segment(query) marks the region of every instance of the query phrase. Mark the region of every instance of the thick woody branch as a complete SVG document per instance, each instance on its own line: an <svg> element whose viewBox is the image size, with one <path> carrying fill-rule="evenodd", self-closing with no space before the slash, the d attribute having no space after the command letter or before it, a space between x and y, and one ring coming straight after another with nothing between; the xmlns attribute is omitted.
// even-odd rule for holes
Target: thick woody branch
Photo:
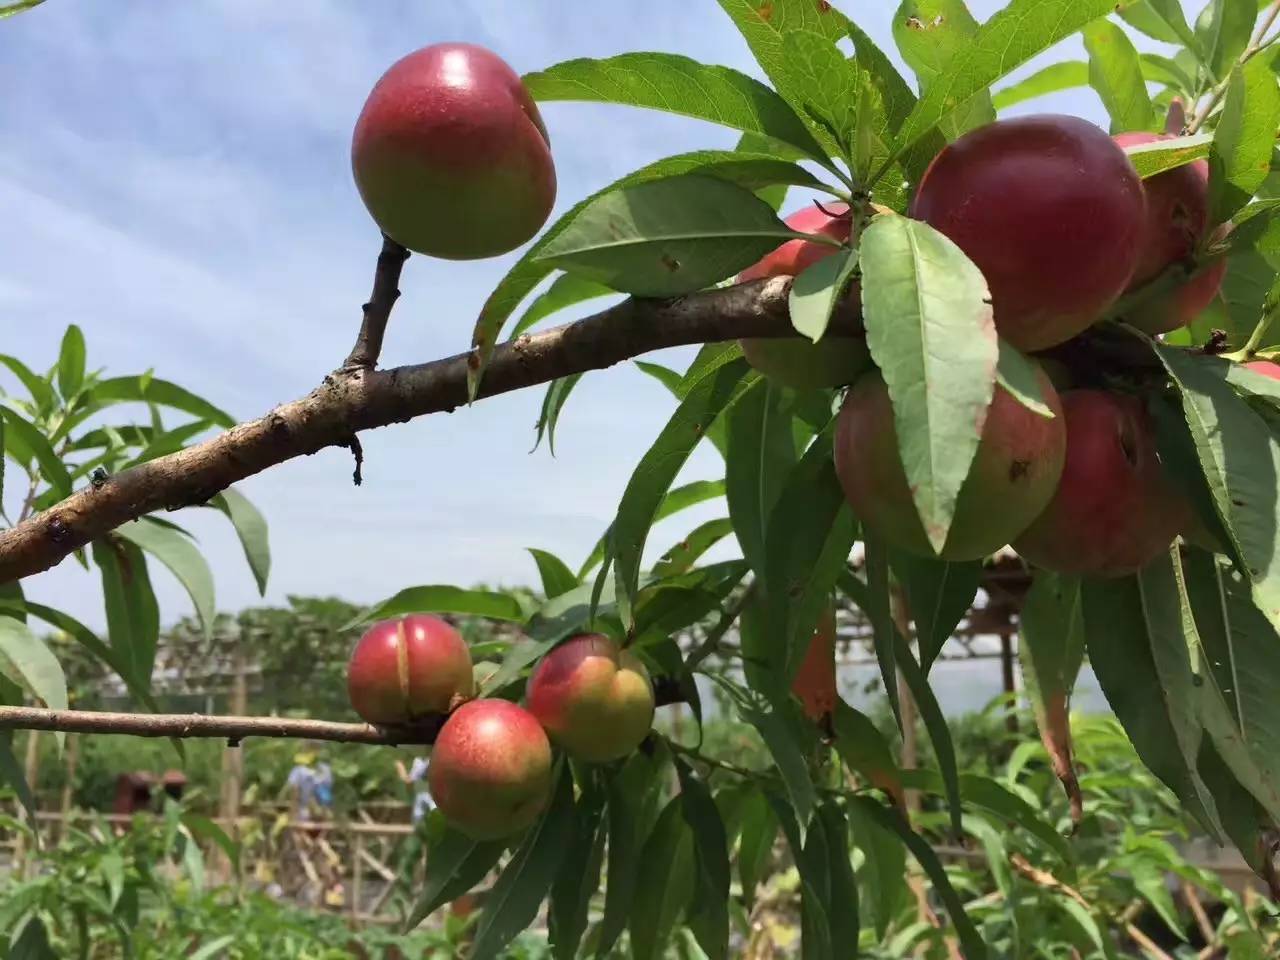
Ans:
<svg viewBox="0 0 1280 960"><path fill-rule="evenodd" d="M431 362L385 370L365 368L335 370L312 393L202 443L118 473L99 487L90 486L0 534L0 584L51 568L69 554L127 522L154 511L201 504L225 488L274 465L333 446L349 446L354 433L467 404L467 353ZM499 346L480 385L480 397L501 394L614 364L661 348L745 337L793 336L787 305L791 278L778 277L664 301L631 299L571 324L520 337ZM833 320L832 335L860 335L856 315L848 311Z"/></svg>

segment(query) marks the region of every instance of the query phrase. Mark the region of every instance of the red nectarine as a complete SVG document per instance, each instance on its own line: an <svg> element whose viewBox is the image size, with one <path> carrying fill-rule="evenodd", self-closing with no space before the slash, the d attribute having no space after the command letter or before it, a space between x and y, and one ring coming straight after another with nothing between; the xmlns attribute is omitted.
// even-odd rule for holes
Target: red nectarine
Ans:
<svg viewBox="0 0 1280 960"><path fill-rule="evenodd" d="M356 712L369 723L384 725L406 724L423 715L448 712L461 699L471 697L474 687L472 662L467 645L457 630L439 617L428 615L413 615L377 623L364 634L353 651L348 666L347 680L349 697Z"/></svg>

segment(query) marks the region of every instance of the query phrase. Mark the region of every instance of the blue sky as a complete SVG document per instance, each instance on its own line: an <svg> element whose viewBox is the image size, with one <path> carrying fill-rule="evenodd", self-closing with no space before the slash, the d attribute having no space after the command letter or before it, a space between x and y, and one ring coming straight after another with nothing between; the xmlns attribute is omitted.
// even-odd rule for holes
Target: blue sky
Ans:
<svg viewBox="0 0 1280 960"><path fill-rule="evenodd" d="M742 40L713 0L652 0L639 4L590 0L339 3L276 4L245 0L161 4L119 0L107 4L53 0L0 26L0 348L42 368L52 362L66 323L77 322L87 337L91 363L117 375L153 368L245 419L307 392L351 348L379 240L358 199L349 170L349 131L369 89L389 63L418 46L453 38L488 45L523 73L566 59L648 49L676 52L759 75ZM555 459L544 448L530 455L541 389L363 434L366 483L354 489L348 452L328 451L274 468L240 486L268 515L275 555L268 601L293 593L334 595L369 603L411 584L533 583L537 572L524 547L549 548L576 567L609 520L633 466L673 408L664 390L629 365L585 377L563 414ZM560 182L557 211L637 166L667 154L734 143L733 132L685 119L619 107L556 103L544 107ZM382 360L384 367L463 351L483 298L514 260L512 256L475 263L410 260ZM208 511L187 511L217 579L219 607L230 611L258 600L230 527ZM26 582L28 594L101 625L97 580L70 562ZM1084 89L1038 100L1026 110L1070 112L1106 123L1095 94ZM892 3L851 4L843 8L888 50ZM655 531L652 544L660 551L694 523L722 512L723 504L685 514ZM188 611L188 601L166 571L154 574L166 623ZM709 448L697 450L681 479L720 477L719 457ZM1047 59L1083 56L1074 39ZM985 0L969 4L982 20L1000 4ZM670 350L656 359L682 365L689 353ZM6 502L12 505L18 471L10 471Z"/></svg>

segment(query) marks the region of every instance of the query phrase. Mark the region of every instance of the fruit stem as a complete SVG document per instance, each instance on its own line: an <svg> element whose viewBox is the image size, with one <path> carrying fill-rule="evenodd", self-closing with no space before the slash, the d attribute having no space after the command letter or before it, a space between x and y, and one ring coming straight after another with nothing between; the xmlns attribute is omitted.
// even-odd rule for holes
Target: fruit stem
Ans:
<svg viewBox="0 0 1280 960"><path fill-rule="evenodd" d="M382 247L377 259L372 292L369 301L362 305L362 323L355 345L341 367L343 371L371 370L376 366L381 350L386 327L392 310L400 295L399 282L403 266L410 255L408 250L384 234Z"/></svg>

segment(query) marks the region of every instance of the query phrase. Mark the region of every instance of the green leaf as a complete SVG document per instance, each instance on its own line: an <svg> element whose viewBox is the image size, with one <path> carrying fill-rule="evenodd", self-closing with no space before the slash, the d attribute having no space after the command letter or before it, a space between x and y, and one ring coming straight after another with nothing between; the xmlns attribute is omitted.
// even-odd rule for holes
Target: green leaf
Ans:
<svg viewBox="0 0 1280 960"><path fill-rule="evenodd" d="M5 422L6 428L3 435L5 450L14 460L28 470L33 460L38 464L40 475L61 500L71 494L71 481L66 468L43 434L36 426L9 407L0 406L0 416Z"/></svg>
<svg viewBox="0 0 1280 960"><path fill-rule="evenodd" d="M917 75L923 95L927 95L939 78L945 75L949 64L965 47L972 43L979 26L962 0L904 0L893 18L892 25L894 40L904 59ZM994 120L996 112L985 89L942 117L940 127L947 139L954 139L968 130Z"/></svg>
<svg viewBox="0 0 1280 960"><path fill-rule="evenodd" d="M862 902L867 904L878 938L883 940L889 927L897 918L908 897L906 858L906 849L895 833L878 818L874 818L857 804L850 804L846 810L855 845L864 854L864 861L858 872L862 881Z"/></svg>
<svg viewBox="0 0 1280 960"><path fill-rule="evenodd" d="M998 351L987 286L977 267L947 238L924 223L900 216L881 216L872 221L861 239L862 299L868 346L889 390L903 465L925 531L935 550L941 550L949 532L959 491L966 478L979 442L982 422L994 392Z"/></svg>
<svg viewBox="0 0 1280 960"><path fill-rule="evenodd" d="M769 518L797 457L791 427L792 415L786 404L784 391L765 377L746 391L725 417L727 445L724 489L735 532L744 556L757 575L763 575L766 565L765 537Z"/></svg>
<svg viewBox="0 0 1280 960"><path fill-rule="evenodd" d="M1253 57L1242 67L1232 68L1219 120L1214 132L1210 158L1210 187L1211 223L1217 223L1228 219L1250 201L1269 173L1276 130L1280 125L1280 88L1271 66L1272 54L1267 52Z"/></svg>
<svg viewBox="0 0 1280 960"><path fill-rule="evenodd" d="M1089 56L1089 82L1100 98L1111 120L1112 133L1158 129L1160 124L1150 99L1135 47L1122 29L1107 19L1099 19L1085 26L1082 32L1085 48Z"/></svg>
<svg viewBox="0 0 1280 960"><path fill-rule="evenodd" d="M66 680L60 663L43 640L35 636L22 621L11 616L0 616L0 654L13 666L28 688L45 707L56 710L66 709L68 704Z"/></svg>
<svg viewBox="0 0 1280 960"><path fill-rule="evenodd" d="M149 690L159 633L159 611L150 581L145 558L141 550L132 544L110 538L92 543L93 560L100 567L109 640L119 665L127 670L126 676L138 689Z"/></svg>
<svg viewBox="0 0 1280 960"><path fill-rule="evenodd" d="M144 375L106 379L95 384L89 392L91 400L104 406L121 402L137 402L169 407L180 410L224 428L235 426L235 419L217 407L177 385L161 379Z"/></svg>
<svg viewBox="0 0 1280 960"><path fill-rule="evenodd" d="M1167 57L1145 52L1139 54L1139 62L1145 79L1150 82L1163 84L1172 89L1182 92L1190 92L1194 87L1194 82L1188 73L1175 61ZM1141 4L1124 8L1128 10L1136 9Z"/></svg>
<svg viewBox="0 0 1280 960"><path fill-rule="evenodd" d="M586 929L590 901L599 884L606 834L602 824L605 794L593 785L583 789L576 806L571 835L551 891L547 915L549 939L555 960L574 960Z"/></svg>
<svg viewBox="0 0 1280 960"><path fill-rule="evenodd" d="M1125 151L1139 176L1145 179L1209 156L1213 135L1208 133L1198 133L1192 135L1128 146Z"/></svg>
<svg viewBox="0 0 1280 960"><path fill-rule="evenodd" d="M436 813L433 817L437 829L429 839L425 874L407 925L411 929L417 926L440 907L465 893L482 880L497 863L505 849L505 843L501 841L478 842L445 825L442 818Z"/></svg>
<svg viewBox="0 0 1280 960"><path fill-rule="evenodd" d="M659 765L642 752L632 755L608 783L608 824L609 840L607 857L605 905L596 950L596 957L608 956L626 924L636 892L643 845L648 835L653 807L659 792Z"/></svg>
<svg viewBox="0 0 1280 960"><path fill-rule="evenodd" d="M859 895L848 847L849 827L839 806L829 798L818 809L818 818L823 827L826 841L831 909L828 916L833 946L858 943L860 932L860 910Z"/></svg>
<svg viewBox="0 0 1280 960"><path fill-rule="evenodd" d="M858 250L846 248L832 256L823 258L807 268L795 278L789 296L789 308L792 325L799 333L816 343L825 333L834 311L842 301L859 262Z"/></svg>
<svg viewBox="0 0 1280 960"><path fill-rule="evenodd" d="M345 625L344 629L375 621L415 613L442 613L465 614L512 622L524 622L528 616L515 595L475 589L464 589L449 585L430 585L407 588L367 610L350 623Z"/></svg>
<svg viewBox="0 0 1280 960"><path fill-rule="evenodd" d="M845 158L852 158L859 121L859 108L864 80L856 63L848 60L831 39L814 31L800 29L786 32L782 37L782 52L786 59L788 75L794 83L795 96L792 102L796 104L800 113L822 129Z"/></svg>
<svg viewBox="0 0 1280 960"><path fill-rule="evenodd" d="M1048 419L1052 419L1055 415L1047 400L1038 374L1040 366L1003 340L999 340L996 382L1028 409Z"/></svg>
<svg viewBox="0 0 1280 960"><path fill-rule="evenodd" d="M970 40L958 49L932 83L904 123L897 137L897 147L900 152L930 131L943 117L968 103L971 98L983 95L988 87L1036 55L1094 20L1111 12L1115 6L1114 0L1013 0L980 27Z"/></svg>
<svg viewBox="0 0 1280 960"><path fill-rule="evenodd" d="M0 354L0 364L8 368L23 385L38 408L42 411L52 410L56 404L56 400L53 389L48 381L34 373L27 365L15 357L8 355Z"/></svg>
<svg viewBox="0 0 1280 960"><path fill-rule="evenodd" d="M850 807L859 811L880 827L897 833L933 883L934 891L942 901L955 928L966 960L987 960L986 946L968 915L946 872L929 842L912 830L909 824L896 809L887 808L865 797L850 798Z"/></svg>
<svg viewBox="0 0 1280 960"><path fill-rule="evenodd" d="M512 331L512 339L516 338L547 317L567 308L588 300L617 294L611 288L572 274L560 274L548 289L533 300Z"/></svg>
<svg viewBox="0 0 1280 960"><path fill-rule="evenodd" d="M1089 64L1083 61L1074 60L1051 64L995 92L992 96L992 103L996 110L1000 111L1024 101L1067 89L1089 85Z"/></svg>
<svg viewBox="0 0 1280 960"><path fill-rule="evenodd" d="M681 786L680 800L681 812L693 839L696 873L693 896L686 920L702 948L711 960L721 960L729 954L729 918L730 866L726 828L710 792L687 765L677 759L676 766Z"/></svg>
<svg viewBox="0 0 1280 960"><path fill-rule="evenodd" d="M258 588L260 595L264 595L270 570L271 560L267 524L264 516L246 497L234 488L228 488L209 500L206 505L224 513L232 523Z"/></svg>
<svg viewBox="0 0 1280 960"><path fill-rule="evenodd" d="M624 187L589 201L571 223L542 249L540 259L620 291L646 297L669 297L693 292L732 275L754 263L782 243L799 236L779 220L772 208L748 189L711 176L689 175Z"/></svg>
<svg viewBox="0 0 1280 960"><path fill-rule="evenodd" d="M652 960L660 955L675 926L678 918L694 892L694 839L688 824L684 818L682 797L676 797L667 804L642 850L636 878L635 895L629 923L632 957L636 960Z"/></svg>
<svg viewBox="0 0 1280 960"><path fill-rule="evenodd" d="M578 580L563 561L550 552L535 548L526 548L537 564L545 598L553 599L578 586Z"/></svg>
<svg viewBox="0 0 1280 960"><path fill-rule="evenodd" d="M1085 646L1079 580L1037 570L1024 603L1020 619L1018 654L1025 684L1043 744L1050 757L1055 773L1063 784L1073 804L1073 817L1081 817L1083 800L1073 767L1069 704L1083 659Z"/></svg>
<svg viewBox="0 0 1280 960"><path fill-rule="evenodd" d="M753 78L727 67L707 65L689 58L667 53L628 53L601 60L580 59L563 62L543 71L524 75L524 83L536 100L568 100L626 104L681 114L782 141L819 160L826 156L792 109L773 90Z"/></svg>
<svg viewBox="0 0 1280 960"><path fill-rule="evenodd" d="M1162 578L1157 571L1119 579L1085 581L1082 587L1082 604L1086 641L1091 665L1112 708L1146 766L1175 792L1186 808L1207 828L1220 832L1213 800L1195 768L1203 734L1190 673L1161 672L1152 648L1167 641L1153 635L1163 631L1173 633L1182 641L1182 623L1175 595L1169 604L1172 577Z"/></svg>
<svg viewBox="0 0 1280 960"><path fill-rule="evenodd" d="M865 563L867 571L867 602L864 609L873 630L873 643L884 689L899 729L903 727L898 688L896 661L898 631L892 618L887 547L879 537L864 530Z"/></svg>
<svg viewBox="0 0 1280 960"><path fill-rule="evenodd" d="M753 790L744 801L740 812L741 826L737 857L737 867L743 898L749 909L754 902L755 889L764 875L772 856L773 845L777 835L778 825L777 819L765 795Z"/></svg>
<svg viewBox="0 0 1280 960"><path fill-rule="evenodd" d="M1204 55L1203 59L1213 78L1221 80L1228 76L1240 55L1247 46L1257 13L1256 0L1208 0L1197 19L1195 25L1194 34Z"/></svg>
<svg viewBox="0 0 1280 960"><path fill-rule="evenodd" d="M694 385L635 469L624 491L612 528L612 545L617 600L624 625L630 629L634 622L632 606L638 584L641 559L647 536L670 485L697 443L716 418L736 401L753 381L745 361L740 359L710 370Z"/></svg>
<svg viewBox="0 0 1280 960"><path fill-rule="evenodd" d="M189 538L145 517L139 520L124 524L117 528L115 533L155 557L171 571L190 596L207 642L212 638L213 623L216 610L213 578L207 562Z"/></svg>
<svg viewBox="0 0 1280 960"><path fill-rule="evenodd" d="M472 947L467 956L472 960L488 960L499 955L509 943L535 920L540 904L549 891L572 834L575 815L573 781L566 763L559 777L557 786L546 811L530 829L487 895Z"/></svg>
<svg viewBox="0 0 1280 960"><path fill-rule="evenodd" d="M904 801L901 773L888 742L869 717L850 706L842 699L837 699L833 713L835 740L834 746L841 760L850 771L864 778L872 785L883 790L900 803Z"/></svg>
<svg viewBox="0 0 1280 960"><path fill-rule="evenodd" d="M551 456L555 456L554 443L555 433L559 418L567 399L582 377L581 372L553 380L548 386L539 417L535 428L537 433L533 450L537 449L545 433L547 437Z"/></svg>
<svg viewBox="0 0 1280 960"><path fill-rule="evenodd" d="M71 323L65 332L61 344L57 373L59 391L63 397L69 399L74 396L83 384L85 374L86 348L83 333L77 325Z"/></svg>
<svg viewBox="0 0 1280 960"><path fill-rule="evenodd" d="M1280 558L1274 551L1275 530L1280 529L1280 500L1277 496L1276 478L1280 476L1280 447L1273 440L1267 425L1233 389L1230 380L1246 373L1220 357L1196 356L1172 347L1155 348L1181 394L1183 410L1214 505L1235 551L1244 559L1255 602L1272 623L1280 626Z"/></svg>
<svg viewBox="0 0 1280 960"><path fill-rule="evenodd" d="M828 918L828 905L831 901L828 847L825 828L822 821L815 819L811 825L807 819L797 821L796 812L786 804L785 799L770 791L767 796L786 838L799 874L801 899L800 910L801 956L815 960L826 960L833 957L830 922Z"/></svg>
<svg viewBox="0 0 1280 960"><path fill-rule="evenodd" d="M953 829L958 833L961 828L961 797L958 768L953 744L945 717L924 673L916 661L906 640L895 630L897 667L912 695L931 741L944 784Z"/></svg>
<svg viewBox="0 0 1280 960"><path fill-rule="evenodd" d="M26 779L22 767L13 752L13 732L9 730L0 731L0 784L4 784L13 789L26 812L30 823L35 823L37 808L36 800Z"/></svg>
<svg viewBox="0 0 1280 960"><path fill-rule="evenodd" d="M768 708L763 700L729 684L723 678L713 677L735 702L739 715L757 730L774 759L790 804L799 817L801 831L811 818L816 804L816 792L804 756L802 742L797 733L803 722L791 711L792 703L785 701Z"/></svg>
<svg viewBox="0 0 1280 960"><path fill-rule="evenodd" d="M125 463L126 467L137 465L173 453L186 447L189 440L207 431L210 425L207 421L197 420L170 430L151 432L151 439L143 449Z"/></svg>
<svg viewBox="0 0 1280 960"><path fill-rule="evenodd" d="M973 604L982 575L982 561L954 562L922 557L894 550L890 552L890 565L904 590L915 624L922 668L927 674L947 640Z"/></svg>
<svg viewBox="0 0 1280 960"><path fill-rule="evenodd" d="M239 938L234 934L229 934L206 942L197 950L189 956L188 960L212 960Z"/></svg>
<svg viewBox="0 0 1280 960"><path fill-rule="evenodd" d="M1119 15L1126 23L1153 38L1165 43L1180 44L1188 48L1195 54L1198 49L1198 42L1186 20L1179 0L1140 0L1138 2L1123 6L1118 11Z"/></svg>
<svg viewBox="0 0 1280 960"><path fill-rule="evenodd" d="M654 577L663 578L677 575L686 571L711 547L733 534L734 530L732 521L727 517L721 517L704 522L682 537L680 541L667 550L653 566L652 573Z"/></svg>
<svg viewBox="0 0 1280 960"><path fill-rule="evenodd" d="M691 482L672 489L665 495L654 518L655 523L692 506L724 496L726 492L726 482L704 480ZM601 537L578 572L578 580L584 579L589 571L602 561L605 555L609 531Z"/></svg>

